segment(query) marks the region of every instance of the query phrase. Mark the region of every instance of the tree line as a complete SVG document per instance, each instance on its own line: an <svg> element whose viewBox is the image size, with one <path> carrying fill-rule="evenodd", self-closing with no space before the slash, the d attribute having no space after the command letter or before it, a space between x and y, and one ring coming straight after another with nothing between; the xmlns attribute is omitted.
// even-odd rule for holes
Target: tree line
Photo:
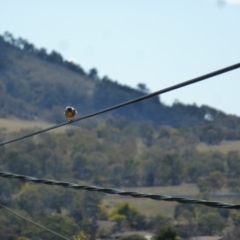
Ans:
<svg viewBox="0 0 240 240"><path fill-rule="evenodd" d="M199 152L196 147L201 141L199 131L193 128L184 128L178 129L167 126L154 127L148 123L136 123L123 120L110 119L105 122L87 122L80 127L67 130L66 133L47 133L1 148L0 170L37 177L108 187L144 187L180 185L186 183L197 184L199 191L199 198L208 199L211 193L219 191L224 187L229 191L240 192L239 178L240 170L240 156L238 151L232 151L225 154L218 152ZM93 238L99 236L106 237L115 232L123 230L141 230L157 232L158 230L167 226L172 226L177 232L178 236L187 238L198 234L209 235L223 234L223 229L227 228L227 224L231 224L236 231L239 224L239 213L234 211L211 209L201 206L180 204L175 209L173 219L159 215L150 217L143 215L139 209L127 203L123 203L112 209L103 204L103 194L63 189L59 187L55 187L31 184L17 180L1 179L0 184L0 191L7 199L6 204L23 214L61 233L69 236L77 234L82 230ZM16 240L19 235L34 239L42 238L46 239L54 239L52 236L6 214L1 213L1 222L5 222L7 227L0 231L1 239ZM104 231L98 231L98 221L107 221L116 223L110 232ZM11 138L17 134L24 134L34 129L24 130L18 133L10 133L1 128L1 140Z"/></svg>

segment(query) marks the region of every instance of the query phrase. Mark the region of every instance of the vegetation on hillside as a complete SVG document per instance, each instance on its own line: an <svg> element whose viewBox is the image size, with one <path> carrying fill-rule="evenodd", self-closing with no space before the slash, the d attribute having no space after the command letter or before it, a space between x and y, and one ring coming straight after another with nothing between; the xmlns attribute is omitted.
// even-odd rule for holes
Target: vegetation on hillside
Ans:
<svg viewBox="0 0 240 240"><path fill-rule="evenodd" d="M53 122L61 122L63 109L68 105L74 106L78 111L80 115L82 115L126 101L139 97L149 92L146 85L140 83L136 89L121 85L106 76L100 79L96 68L91 69L88 73L79 65L64 59L60 54L55 51L48 53L44 48L38 49L33 44L22 38L14 38L11 33L6 32L0 38L0 98L1 108L0 117L14 117L26 119L35 119L39 118ZM172 106L168 106L161 102L157 96L149 99L114 111L105 115L101 116L107 119L110 115L120 117L133 121L147 121L157 125L161 124L175 127L190 126L198 126L213 122L216 128L223 127L232 131L231 136L238 140L240 133L240 119L232 115L227 115L220 111L207 106L185 105L177 101ZM215 129L210 129L209 134L216 134Z"/></svg>
<svg viewBox="0 0 240 240"><path fill-rule="evenodd" d="M148 123L133 124L131 121L110 119L105 122L87 124L81 128L67 130L66 133L44 134L1 148L0 170L42 178L47 178L84 184L92 184L107 187L119 187L163 186L180 185L186 183L193 183L197 185L201 194L200 198L208 198L209 193L220 191L223 187L236 192L240 191L239 179L240 169L240 154L236 151L225 154L217 152L198 152L195 146L199 143L201 134L193 128L185 128L177 129L165 126L154 127ZM120 230L135 230L156 231L165 226L175 226L180 237L189 237L197 234L212 235L223 233L227 227L227 223L233 226L238 226L238 215L232 211L212 209L203 206L187 205L177 205L173 219L159 215L151 217L143 214L135 207L124 202L115 208L111 210L102 202L104 195L98 193L65 189L63 188L31 184L12 179L0 179L0 192L6 197L8 206L62 234L68 236L77 235L81 230L93 238L97 236L105 236ZM5 213L1 215L1 220L7 227L0 231L0 238L10 240L20 236L36 239L40 238L49 239L55 239L50 235ZM99 221L110 221L115 223L114 228L99 231ZM1 140L25 133L11 133L1 130Z"/></svg>
<svg viewBox="0 0 240 240"><path fill-rule="evenodd" d="M207 106L185 105L177 101L171 106L167 106L161 102L157 96L147 100L103 115L99 118L82 122L64 132L46 133L14 143L0 148L0 170L42 178L46 178L85 184L92 184L105 187L134 188L164 186L180 186L187 183L198 187L199 191L197 198L208 199L211 193L215 193L224 189L231 192L239 193L240 158L239 151L199 151L197 147L204 142L206 150L225 141L240 140L240 118L222 112ZM149 231L154 233L154 239L188 239L193 236L202 235L224 235L225 238L237 239L240 217L239 213L234 211L209 208L203 206L183 204L175 204L171 218L157 213L153 216L146 215L133 204L124 201L113 207L103 203L104 194L93 192L72 190L56 187L32 184L12 179L0 178L0 187L1 201L24 216L32 219L68 237L93 239L97 238L108 238L111 234L121 231ZM16 39L9 33L5 33L0 39L0 118L18 118L30 120L46 120L50 122L63 122L63 109L68 105L75 106L80 116L147 94L148 90L145 84L139 84L137 90L121 85L105 76L100 80L97 69L93 68L87 73L80 65L66 60L56 51L49 53L44 49L38 49L32 44L21 38ZM52 240L57 239L48 233L18 219L1 209L0 214L1 227L0 232L0 239L12 240L29 239L39 239ZM27 129L16 132L0 128L0 141L24 134L36 129ZM146 239L136 234L124 239Z"/></svg>

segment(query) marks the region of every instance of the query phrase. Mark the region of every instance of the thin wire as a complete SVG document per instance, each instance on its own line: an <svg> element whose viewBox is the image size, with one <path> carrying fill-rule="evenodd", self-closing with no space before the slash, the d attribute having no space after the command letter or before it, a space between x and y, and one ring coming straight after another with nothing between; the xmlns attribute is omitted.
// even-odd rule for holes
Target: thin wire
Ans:
<svg viewBox="0 0 240 240"><path fill-rule="evenodd" d="M64 126L68 124L71 124L75 122L79 121L110 111L141 101L152 97L161 94L187 86L207 79L227 72L240 68L240 63L237 63L237 64L209 73L205 75L200 76L191 80L186 81L155 92L150 94L145 95L141 97L116 105L96 112L85 116L83 117L77 118L74 120L60 124L44 129L28 134L9 140L4 141L0 143L0 147L1 146L20 140L45 132Z"/></svg>
<svg viewBox="0 0 240 240"><path fill-rule="evenodd" d="M90 191L101 192L108 194L113 194L123 196L128 196L136 198L148 198L153 200L162 201L166 201L173 202L173 201L186 204L198 204L216 208L233 209L240 209L240 205L234 205L226 203L214 201L200 200L181 197L174 197L166 195L154 194L146 194L138 192L135 192L131 191L131 192L113 188L105 188L96 186L88 185L79 185L74 183L68 182L63 182L54 180L46 179L40 179L28 176L15 174L6 172L0 172L0 176L6 178L14 178L19 179L30 182L38 183L40 184L55 185L63 187L77 189L81 189Z"/></svg>
<svg viewBox="0 0 240 240"><path fill-rule="evenodd" d="M18 217L23 219L28 222L31 223L36 226L43 229L56 236L57 236L62 239L67 240L72 240L70 239L65 237L45 227L29 219L28 219L21 215L17 213L12 210L1 204L0 203L0 208L2 208L15 215L15 216L19 216Z"/></svg>

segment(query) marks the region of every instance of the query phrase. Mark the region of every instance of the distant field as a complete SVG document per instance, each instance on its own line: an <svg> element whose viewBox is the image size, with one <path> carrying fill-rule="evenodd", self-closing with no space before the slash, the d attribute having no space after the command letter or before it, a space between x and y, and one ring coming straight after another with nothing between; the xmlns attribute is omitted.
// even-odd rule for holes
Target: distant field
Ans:
<svg viewBox="0 0 240 240"><path fill-rule="evenodd" d="M4 128L8 131L10 132L19 131L22 129L33 128L41 128L41 129L50 127L54 125L53 123L49 123L41 121L28 121L16 119L1 119L0 117L0 128ZM52 132L59 133L64 132L69 129L76 128L76 126L72 126L66 126L50 131Z"/></svg>
<svg viewBox="0 0 240 240"><path fill-rule="evenodd" d="M109 211L116 206L124 202L128 202L133 205L137 207L141 213L147 216L155 216L159 214L165 215L166 216L173 217L175 206L179 203L173 202L157 201L149 199L144 199L132 198L117 196L107 195L104 199L104 203L108 208ZM187 184L179 186L157 187L130 188L123 188L124 190L129 191L137 191L145 193L161 194L174 196L175 195L188 195L193 196L197 194L198 193L198 189L196 185L192 184Z"/></svg>
<svg viewBox="0 0 240 240"><path fill-rule="evenodd" d="M159 214L164 215L169 217L173 217L175 208L178 203L176 202L155 201L155 200L139 198L124 197L112 195L106 195L103 201L103 203L107 206L108 212L119 204L126 202L130 203L132 205L136 206L141 213L147 216L155 216ZM157 187L132 188L123 188L124 190L129 191L137 191L145 193L149 193L166 195L175 196L185 196L191 198L196 198L196 196L199 192L198 187L194 184L184 184L179 186ZM228 196L229 189L222 189L221 193L226 193L226 196L216 197L211 197L211 201L217 201L229 203L234 204L239 204L239 197L232 198Z"/></svg>
<svg viewBox="0 0 240 240"><path fill-rule="evenodd" d="M226 153L230 151L239 151L240 149L240 141L224 141L219 145L207 145L204 143L202 143L198 144L197 149L197 150L205 152L208 151L219 151L223 153Z"/></svg>

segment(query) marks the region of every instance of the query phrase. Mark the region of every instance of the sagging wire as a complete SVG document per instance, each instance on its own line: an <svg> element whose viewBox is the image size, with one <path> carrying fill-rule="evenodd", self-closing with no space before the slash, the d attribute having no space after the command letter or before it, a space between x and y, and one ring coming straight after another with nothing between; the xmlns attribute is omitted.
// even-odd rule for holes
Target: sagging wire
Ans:
<svg viewBox="0 0 240 240"><path fill-rule="evenodd" d="M209 207L229 209L235 209L239 210L240 209L240 205L234 205L226 203L214 201L203 200L193 199L182 197L174 197L166 195L156 194L147 194L139 192L129 191L125 191L120 189L112 188L105 188L97 186L87 185L80 185L73 183L69 182L65 182L48 179L41 179L33 177L5 172L0 172L0 177L9 178L13 178L23 180L28 182L32 182L40 184L53 185L80 190L85 190L105 193L107 194L111 194L123 196L128 196L136 198L148 198L153 200L160 201L177 202L187 204L197 204L204 205Z"/></svg>

